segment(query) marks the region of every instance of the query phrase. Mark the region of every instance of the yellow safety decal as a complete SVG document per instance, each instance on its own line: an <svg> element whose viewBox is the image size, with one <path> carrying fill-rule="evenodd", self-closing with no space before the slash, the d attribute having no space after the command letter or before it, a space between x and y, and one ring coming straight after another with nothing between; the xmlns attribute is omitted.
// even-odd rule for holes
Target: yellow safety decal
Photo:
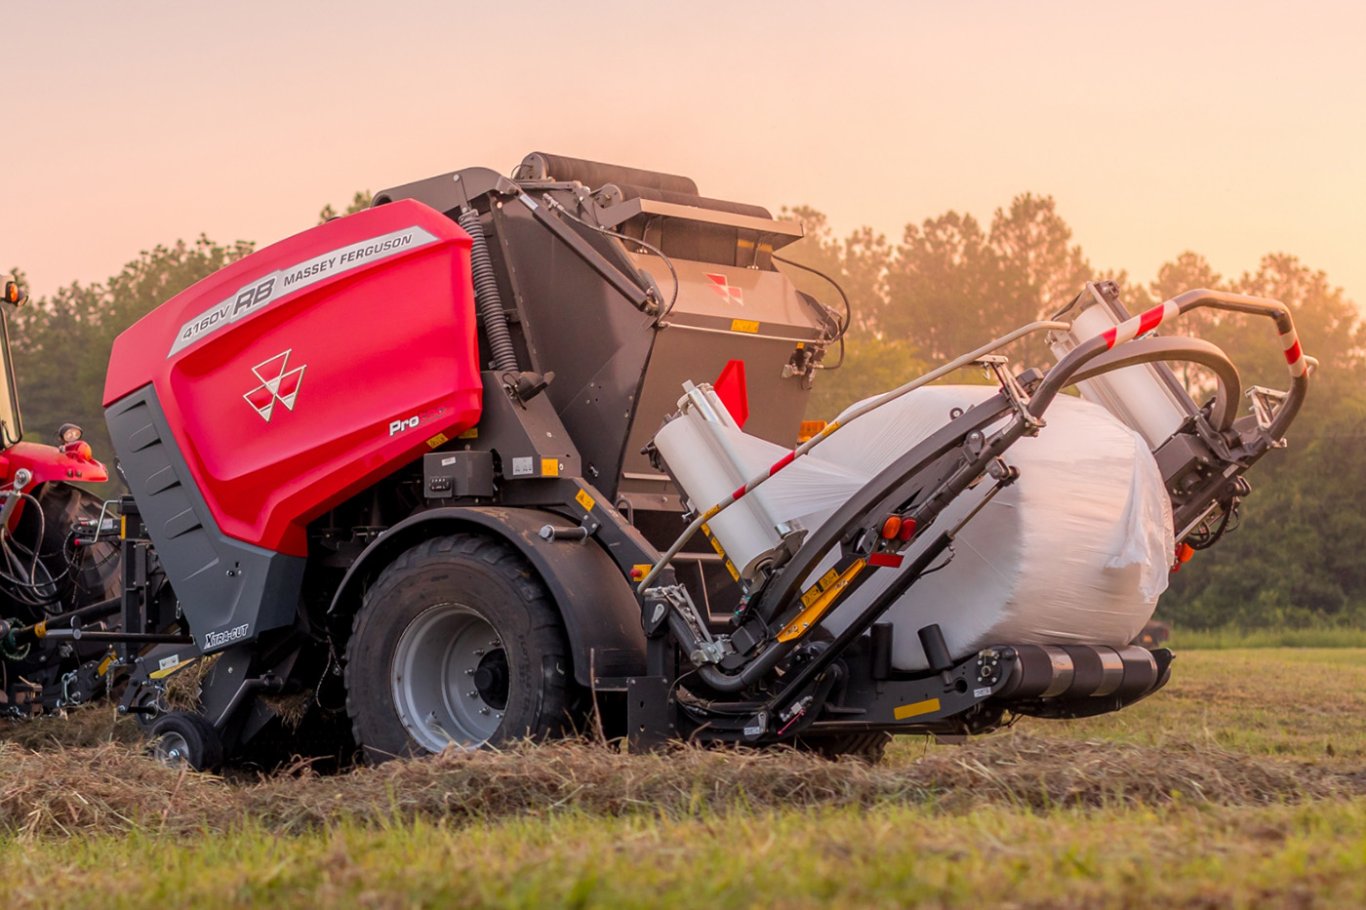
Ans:
<svg viewBox="0 0 1366 910"><path fill-rule="evenodd" d="M713 536L708 525L704 523L701 527L701 529L716 553L723 558L727 555L722 545L717 538Z"/></svg>
<svg viewBox="0 0 1366 910"><path fill-rule="evenodd" d="M479 435L478 427L472 427L459 434L458 439L477 439Z"/></svg>
<svg viewBox="0 0 1366 910"><path fill-rule="evenodd" d="M831 584L823 588L817 598L810 604L805 604L805 596L803 600L805 608L800 614L778 633L778 641L786 642L800 637L823 616L866 565L865 559L858 559L853 563Z"/></svg>
<svg viewBox="0 0 1366 910"><path fill-rule="evenodd" d="M730 560L726 559L723 563L734 581L738 582L740 578L739 572Z"/></svg>
<svg viewBox="0 0 1366 910"><path fill-rule="evenodd" d="M553 458L541 458L541 475L547 477L555 477L559 476L559 463L557 459Z"/></svg>
<svg viewBox="0 0 1366 910"><path fill-rule="evenodd" d="M449 437L442 433L438 433L438 434L428 439L426 443L430 449L435 449L449 441Z"/></svg>
<svg viewBox="0 0 1366 910"><path fill-rule="evenodd" d="M127 521L126 516L120 516L120 540L126 539L127 535L126 533L127 529Z"/></svg>
<svg viewBox="0 0 1366 910"><path fill-rule="evenodd" d="M115 658L114 653L108 653L100 663L97 668L97 676L102 677L106 675Z"/></svg>
<svg viewBox="0 0 1366 910"><path fill-rule="evenodd" d="M839 573L832 568L805 592L801 598L803 605L808 607L827 589L839 579Z"/></svg>
<svg viewBox="0 0 1366 910"><path fill-rule="evenodd" d="M895 707L893 711L894 720L903 720L927 714L938 712L942 706L938 698L931 698L922 701Z"/></svg>
<svg viewBox="0 0 1366 910"><path fill-rule="evenodd" d="M596 503L594 498L584 490L580 489L575 496L575 501L587 512L591 512Z"/></svg>
<svg viewBox="0 0 1366 910"><path fill-rule="evenodd" d="M731 325L731 332L748 333L758 333L760 329L760 322L752 320L738 319L733 319Z"/></svg>
<svg viewBox="0 0 1366 910"><path fill-rule="evenodd" d="M797 440L799 444L804 443L808 441L822 431L827 425L825 421L821 420L803 420L799 425Z"/></svg>
<svg viewBox="0 0 1366 910"><path fill-rule="evenodd" d="M169 676L189 666L196 661L199 657L195 657L182 661L176 659L176 662L167 666L161 668L149 674L149 679L161 679Z"/></svg>

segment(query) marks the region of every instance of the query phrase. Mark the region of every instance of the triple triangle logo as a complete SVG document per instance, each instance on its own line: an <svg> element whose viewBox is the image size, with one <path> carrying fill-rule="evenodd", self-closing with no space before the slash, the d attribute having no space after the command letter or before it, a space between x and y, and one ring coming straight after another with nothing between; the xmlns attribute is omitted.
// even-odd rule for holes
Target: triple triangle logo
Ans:
<svg viewBox="0 0 1366 910"><path fill-rule="evenodd" d="M262 384L244 394L244 398L266 422L270 422L277 403L283 405L286 410L292 411L300 388L306 365L288 369L288 361L293 349L289 349L254 366L252 371Z"/></svg>
<svg viewBox="0 0 1366 910"><path fill-rule="evenodd" d="M709 286L713 292L729 303L744 305L743 292L741 287L730 285L726 275L715 273L703 273L710 282Z"/></svg>

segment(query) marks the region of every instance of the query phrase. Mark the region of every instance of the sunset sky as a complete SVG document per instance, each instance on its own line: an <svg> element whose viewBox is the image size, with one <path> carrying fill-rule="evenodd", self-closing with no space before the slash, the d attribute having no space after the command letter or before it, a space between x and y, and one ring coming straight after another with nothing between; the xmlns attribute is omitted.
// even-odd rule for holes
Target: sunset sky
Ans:
<svg viewBox="0 0 1366 910"><path fill-rule="evenodd" d="M1161 262L1188 248L1203 253L1226 275L1253 268L1262 252L1285 250L1324 270L1358 302L1366 301L1366 6L1357 2L912 2L464 3L446 2L208 3L4 1L0 6L0 103L8 133L0 151L0 266L25 268L39 294L71 281L105 278L144 247L197 235L268 242L310 226L323 203L465 166L484 165L507 173L527 151L537 149L688 174L710 195L777 206L805 203L826 211L841 232L867 223L897 239L903 225L955 207L984 219L1020 191L1052 194L1093 264L1149 280Z"/></svg>

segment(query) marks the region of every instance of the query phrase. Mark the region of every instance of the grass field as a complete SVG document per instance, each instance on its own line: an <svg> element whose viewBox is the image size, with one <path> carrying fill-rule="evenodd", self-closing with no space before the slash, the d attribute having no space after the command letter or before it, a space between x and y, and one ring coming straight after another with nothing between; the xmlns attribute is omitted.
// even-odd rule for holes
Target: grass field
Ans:
<svg viewBox="0 0 1366 910"><path fill-rule="evenodd" d="M1178 628L1173 634L1173 645L1182 650L1268 648L1366 648L1366 628L1325 627L1298 629L1267 629L1249 630L1237 629L1187 630Z"/></svg>
<svg viewBox="0 0 1366 910"><path fill-rule="evenodd" d="M795 754L734 754L688 750L632 757L602 746L574 744L401 763L330 777L296 774L237 784L158 767L121 742L127 735L103 709L64 727L57 720L2 727L0 749L0 902L5 907L289 906L730 907L768 906L1141 907L1366 906L1366 649L1199 650L1181 655L1168 690L1118 715L1078 722L1021 721L1015 728L956 747L900 740L879 767L824 762Z"/></svg>

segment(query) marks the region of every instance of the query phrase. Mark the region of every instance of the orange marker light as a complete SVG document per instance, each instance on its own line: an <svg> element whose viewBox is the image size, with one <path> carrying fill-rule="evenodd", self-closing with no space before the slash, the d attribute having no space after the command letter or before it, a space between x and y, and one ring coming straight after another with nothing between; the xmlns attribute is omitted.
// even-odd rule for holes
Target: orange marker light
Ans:
<svg viewBox="0 0 1366 910"><path fill-rule="evenodd" d="M1176 548L1176 556L1177 562L1183 564L1190 561L1195 552L1194 548L1182 541Z"/></svg>
<svg viewBox="0 0 1366 910"><path fill-rule="evenodd" d="M895 539L901 531L903 524L902 520L899 516L891 515L884 522L881 528L881 535L883 539L888 540Z"/></svg>

